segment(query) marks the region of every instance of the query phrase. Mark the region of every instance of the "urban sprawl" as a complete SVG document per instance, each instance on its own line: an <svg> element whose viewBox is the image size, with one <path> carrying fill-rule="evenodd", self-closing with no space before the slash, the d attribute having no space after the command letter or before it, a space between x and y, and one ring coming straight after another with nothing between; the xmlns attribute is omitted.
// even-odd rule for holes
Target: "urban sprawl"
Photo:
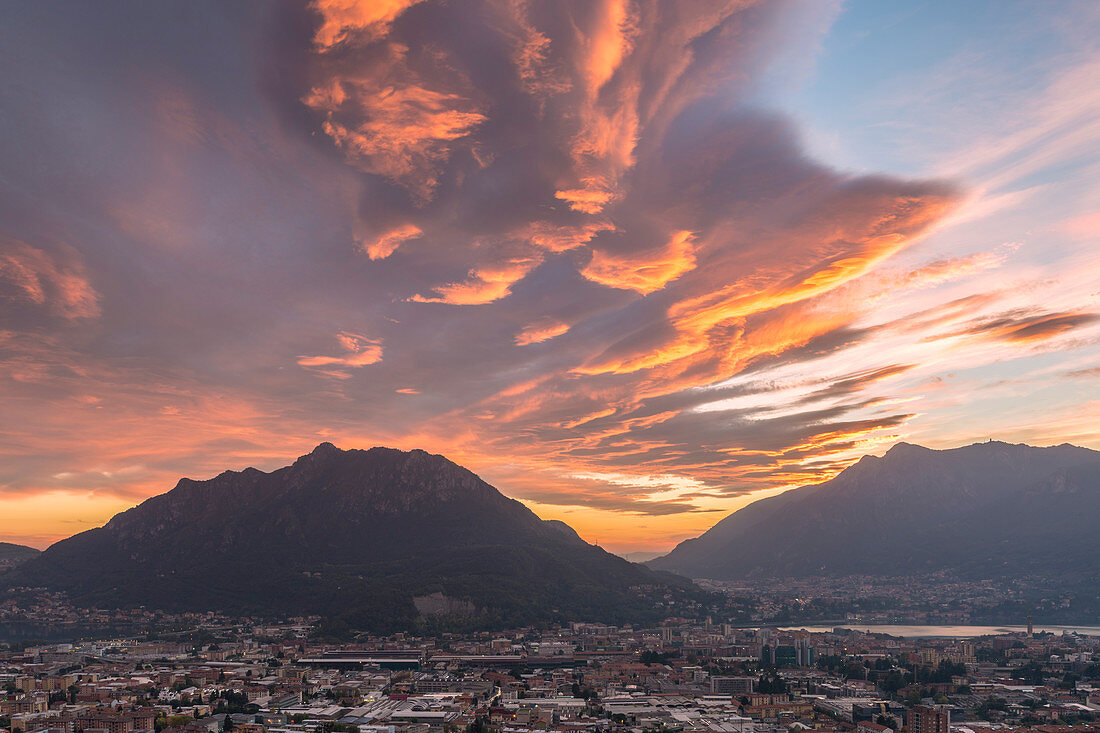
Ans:
<svg viewBox="0 0 1100 733"><path fill-rule="evenodd" d="M274 625L207 614L181 618L188 627L129 638L65 643L0 645L0 728L13 733L222 733L528 733L803 733L983 733L1022 731L1057 733L1100 731L1100 636L1020 632L966 639L895 637L840 628L824 633L766 628L750 629L672 619L655 629L577 623L564 627L417 638L401 634L337 643L319 640L312 618Z"/></svg>

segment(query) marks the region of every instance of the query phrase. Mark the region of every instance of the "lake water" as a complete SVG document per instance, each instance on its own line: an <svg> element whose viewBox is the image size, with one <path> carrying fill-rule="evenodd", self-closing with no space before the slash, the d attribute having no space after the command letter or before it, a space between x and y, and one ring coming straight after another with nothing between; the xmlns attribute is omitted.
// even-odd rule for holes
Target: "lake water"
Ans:
<svg viewBox="0 0 1100 733"><path fill-rule="evenodd" d="M1026 626L1005 625L1001 626L944 625L872 625L853 623L839 623L826 626L792 626L780 627L784 630L804 630L817 633L830 632L836 628L846 628L871 633L881 633L899 637L918 638L949 637L954 638L966 638L1015 632L1020 633L1026 632ZM1049 632L1059 636L1064 630L1092 636L1100 636L1100 626L1079 626L1041 625L1037 624L1033 627L1035 632Z"/></svg>

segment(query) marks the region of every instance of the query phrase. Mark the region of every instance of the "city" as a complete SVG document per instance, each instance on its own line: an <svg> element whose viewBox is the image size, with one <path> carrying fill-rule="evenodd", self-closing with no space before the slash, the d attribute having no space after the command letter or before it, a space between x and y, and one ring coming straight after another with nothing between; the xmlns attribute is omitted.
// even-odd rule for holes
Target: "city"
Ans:
<svg viewBox="0 0 1100 733"><path fill-rule="evenodd" d="M333 644L318 640L310 618L275 624L206 614L174 620L192 625L184 630L94 641L0 646L0 726L14 733L119 733L317 732L406 733L559 731L564 732L612 731L688 733L834 733L1034 731L1038 733L1082 733L1100 729L1100 635L1023 631L967 638L906 638L840 628L818 633L770 628L740 629L724 624L674 622L653 629L578 623L565 627L419 637L398 634Z"/></svg>

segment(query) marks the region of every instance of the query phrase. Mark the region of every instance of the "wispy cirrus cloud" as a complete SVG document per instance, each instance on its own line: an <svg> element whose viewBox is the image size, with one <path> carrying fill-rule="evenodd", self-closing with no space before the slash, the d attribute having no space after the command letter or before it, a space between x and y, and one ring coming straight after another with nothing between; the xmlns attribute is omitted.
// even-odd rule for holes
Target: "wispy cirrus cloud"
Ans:
<svg viewBox="0 0 1100 733"><path fill-rule="evenodd" d="M0 237L0 297L14 305L25 304L43 309L65 318L76 319L94 318L100 314L99 295L90 283L86 270L79 256L69 247L54 255L20 241Z"/></svg>
<svg viewBox="0 0 1100 733"><path fill-rule="evenodd" d="M1042 341L1077 328L1097 322L1100 318L1099 313L1041 313L1037 314L1008 314L997 318L981 320L969 324L962 330L946 334L947 337L966 335L978 335L1013 342Z"/></svg>
<svg viewBox="0 0 1100 733"><path fill-rule="evenodd" d="M526 345L543 342L566 333L569 329L569 325L551 318L544 318L526 326L515 336L516 345Z"/></svg>
<svg viewBox="0 0 1100 733"><path fill-rule="evenodd" d="M332 367L343 368L354 368L376 364L382 360L383 352L382 344L379 340L348 332L341 332L336 335L336 340L344 353L338 356L300 356L297 361L300 366L309 368L318 367L326 368L329 373L334 373Z"/></svg>

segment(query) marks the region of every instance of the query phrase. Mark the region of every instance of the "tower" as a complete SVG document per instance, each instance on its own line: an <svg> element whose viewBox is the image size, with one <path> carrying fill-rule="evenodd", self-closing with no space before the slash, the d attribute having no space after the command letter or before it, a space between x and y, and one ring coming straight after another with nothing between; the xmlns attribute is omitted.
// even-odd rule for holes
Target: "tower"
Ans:
<svg viewBox="0 0 1100 733"><path fill-rule="evenodd" d="M1027 618L1027 634L1028 638L1033 638L1033 622L1032 615L1029 611Z"/></svg>

